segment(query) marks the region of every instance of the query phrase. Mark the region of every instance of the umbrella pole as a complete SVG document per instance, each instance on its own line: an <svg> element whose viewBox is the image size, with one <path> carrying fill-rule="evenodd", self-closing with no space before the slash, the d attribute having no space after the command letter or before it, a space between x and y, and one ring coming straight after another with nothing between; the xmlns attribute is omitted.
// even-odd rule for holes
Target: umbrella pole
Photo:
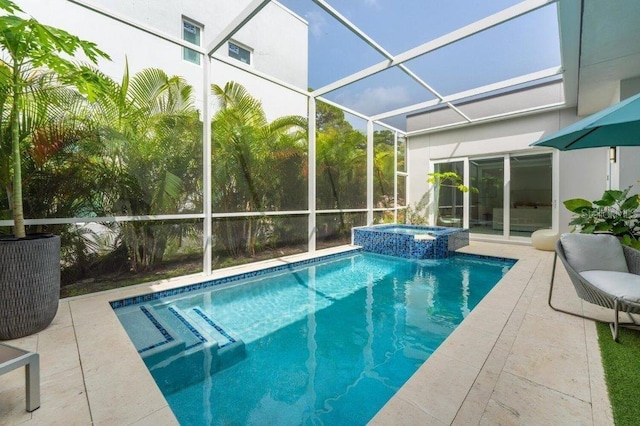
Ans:
<svg viewBox="0 0 640 426"><path fill-rule="evenodd" d="M617 161L617 148L615 147L609 147L609 153L608 174L608 189L611 190L613 185L612 186L613 174L613 166Z"/></svg>

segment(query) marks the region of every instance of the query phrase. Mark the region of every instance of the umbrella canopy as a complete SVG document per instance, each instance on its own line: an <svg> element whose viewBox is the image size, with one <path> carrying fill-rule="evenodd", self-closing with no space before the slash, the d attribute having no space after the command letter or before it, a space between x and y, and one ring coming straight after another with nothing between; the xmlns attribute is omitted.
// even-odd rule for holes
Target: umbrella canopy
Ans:
<svg viewBox="0 0 640 426"><path fill-rule="evenodd" d="M600 147L631 146L640 146L640 94L638 94L568 126L556 133L535 142L530 146L543 146L556 148L562 151L569 150Z"/></svg>

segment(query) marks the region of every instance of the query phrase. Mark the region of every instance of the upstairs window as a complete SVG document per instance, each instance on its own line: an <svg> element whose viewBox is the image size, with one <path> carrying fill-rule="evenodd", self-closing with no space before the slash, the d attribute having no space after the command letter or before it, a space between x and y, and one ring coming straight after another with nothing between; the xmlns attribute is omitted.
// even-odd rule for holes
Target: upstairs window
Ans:
<svg viewBox="0 0 640 426"><path fill-rule="evenodd" d="M250 50L230 41L228 44L228 53L229 57L233 58L249 65L251 64L251 52Z"/></svg>
<svg viewBox="0 0 640 426"><path fill-rule="evenodd" d="M187 20L183 19L182 30L183 40L187 42L191 43L197 46L201 46L201 35L202 27ZM198 65L200 64L200 55L197 51L184 47L183 48L183 59Z"/></svg>

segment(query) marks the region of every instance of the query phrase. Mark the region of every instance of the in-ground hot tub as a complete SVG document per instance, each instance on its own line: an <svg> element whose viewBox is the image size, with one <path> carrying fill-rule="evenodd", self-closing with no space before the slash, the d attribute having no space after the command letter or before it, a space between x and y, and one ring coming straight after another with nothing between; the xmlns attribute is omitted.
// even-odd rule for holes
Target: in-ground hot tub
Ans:
<svg viewBox="0 0 640 426"><path fill-rule="evenodd" d="M413 259L438 259L448 257L456 250L469 244L469 230L462 228L408 225L394 225L380 225L353 228L352 235L352 244L362 246L365 251L381 254Z"/></svg>

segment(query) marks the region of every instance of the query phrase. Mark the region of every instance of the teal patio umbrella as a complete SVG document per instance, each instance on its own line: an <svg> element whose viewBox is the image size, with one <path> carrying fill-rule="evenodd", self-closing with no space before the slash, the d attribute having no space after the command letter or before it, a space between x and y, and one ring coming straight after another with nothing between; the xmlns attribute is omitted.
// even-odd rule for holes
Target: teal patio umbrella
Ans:
<svg viewBox="0 0 640 426"><path fill-rule="evenodd" d="M631 97L600 111L564 128L559 131L536 142L530 146L543 146L556 148L562 151L578 149L601 147L634 146L640 146L640 94Z"/></svg>

